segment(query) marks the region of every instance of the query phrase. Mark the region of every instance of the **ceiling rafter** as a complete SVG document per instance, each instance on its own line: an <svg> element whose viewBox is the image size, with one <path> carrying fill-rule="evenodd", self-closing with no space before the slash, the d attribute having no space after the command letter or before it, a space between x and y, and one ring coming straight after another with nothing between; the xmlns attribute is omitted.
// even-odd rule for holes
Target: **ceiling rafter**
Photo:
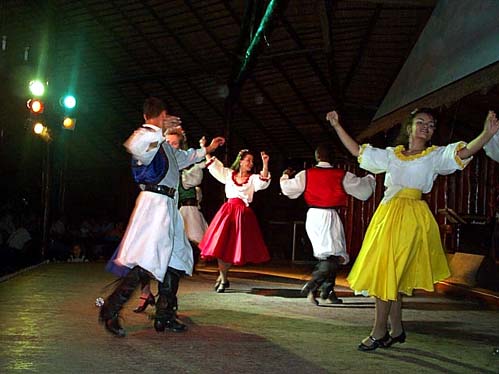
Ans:
<svg viewBox="0 0 499 374"><path fill-rule="evenodd" d="M319 11L320 15L322 36L324 43L324 52L328 63L329 81L331 89L336 91L340 86L336 71L334 47L334 40L332 31L333 23L333 15L337 4L337 0L325 0L319 2ZM341 96L339 99L344 100Z"/></svg>
<svg viewBox="0 0 499 374"><path fill-rule="evenodd" d="M211 132L203 123L199 116L190 109L189 106L184 103L174 91L169 84L164 81L163 79L157 80L166 90L170 96L174 98L177 103L188 113L190 114L195 121L199 124L203 131L205 133L211 136ZM127 21L128 25L132 26L134 30L142 39L154 53L161 57L165 67L169 66L167 65L167 59L165 55L143 32L130 18L126 13L119 9L121 16ZM196 93L200 94L196 88ZM129 53L128 49L125 50ZM114 0L112 3L114 4Z"/></svg>
<svg viewBox="0 0 499 374"><path fill-rule="evenodd" d="M154 18L168 34L169 36L173 37L177 44L191 59L194 63L200 67L202 71L206 73L210 76L214 75L212 71L206 71L205 65L203 61L201 61L171 29L159 16L150 6L146 4L142 1L146 8ZM215 113L224 121L224 114L219 110L217 106L212 103L205 95L201 94L200 90L194 85L191 80L186 78L186 76L181 77L205 103L214 110ZM236 131L237 136L239 137L244 144L249 144L248 140L239 132L241 131ZM220 81L220 76L216 75L214 76Z"/></svg>
<svg viewBox="0 0 499 374"><path fill-rule="evenodd" d="M337 94L331 88L324 74L315 60L311 54L307 53L306 58L308 62L319 79L319 80L326 89L332 101L332 105L339 108L341 107L341 101ZM301 40L298 34L294 29L291 24L283 14L281 17L281 21L283 25L297 46L302 50L307 50L304 44Z"/></svg>
<svg viewBox="0 0 499 374"><path fill-rule="evenodd" d="M261 85L253 75L248 78L254 83L257 88L261 93L283 120L291 130L295 133L302 139L309 149L310 150L314 150L310 143L306 140L309 137L305 137L296 127L285 113L281 110L277 104L271 97L268 93ZM225 4L231 15L237 24L241 26L241 21L235 13L230 5L226 1ZM247 107L244 113L251 113L251 118L257 118ZM261 127L261 121L258 121ZM243 103L239 102L240 106ZM274 144L279 144L277 143L271 142Z"/></svg>
<svg viewBox="0 0 499 374"><path fill-rule="evenodd" d="M341 88L341 94L343 98L355 74L365 54L368 47L368 43L371 35L374 29L379 18L380 14L382 10L382 5L377 5L369 20L366 30L364 34L358 50L358 53L354 60L346 77Z"/></svg>
<svg viewBox="0 0 499 374"><path fill-rule="evenodd" d="M332 141L339 145L337 137L333 137L330 130L330 126L326 126L326 123L324 119L321 119L313 109L307 100L301 92L291 77L287 74L285 70L280 63L276 61L274 65L284 77L288 84L292 89L294 93L299 99L302 104L307 111L324 132L327 137L329 141Z"/></svg>

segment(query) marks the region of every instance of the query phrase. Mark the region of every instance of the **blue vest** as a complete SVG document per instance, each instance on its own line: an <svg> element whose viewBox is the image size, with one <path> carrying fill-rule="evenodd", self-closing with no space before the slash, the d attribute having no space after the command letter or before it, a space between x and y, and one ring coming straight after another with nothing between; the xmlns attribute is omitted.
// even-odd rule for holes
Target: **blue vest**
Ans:
<svg viewBox="0 0 499 374"><path fill-rule="evenodd" d="M157 184L165 177L169 167L169 163L168 158L164 150L162 144L150 164L146 165L141 164L141 165L138 164L138 160L132 158L131 167L133 177L136 183L141 184Z"/></svg>

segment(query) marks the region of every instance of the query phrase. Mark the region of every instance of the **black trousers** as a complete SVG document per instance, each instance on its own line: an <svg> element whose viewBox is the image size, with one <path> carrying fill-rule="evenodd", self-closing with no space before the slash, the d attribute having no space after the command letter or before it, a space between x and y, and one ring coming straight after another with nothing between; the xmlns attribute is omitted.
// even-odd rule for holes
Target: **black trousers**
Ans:
<svg viewBox="0 0 499 374"><path fill-rule="evenodd" d="M329 295L333 291L337 274L339 267L340 256L330 256L324 260L320 260L313 271L311 280L307 282L307 286L310 292L314 292L321 287L321 294Z"/></svg>

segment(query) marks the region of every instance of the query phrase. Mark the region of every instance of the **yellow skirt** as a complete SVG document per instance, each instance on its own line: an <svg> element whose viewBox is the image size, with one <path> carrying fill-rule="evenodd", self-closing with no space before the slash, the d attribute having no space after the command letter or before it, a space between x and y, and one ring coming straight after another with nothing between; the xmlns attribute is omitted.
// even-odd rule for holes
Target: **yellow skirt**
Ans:
<svg viewBox="0 0 499 374"><path fill-rule="evenodd" d="M351 287L354 291L376 297L386 301L391 300L397 300L398 293L412 295L414 289L434 290L434 284L450 275L446 257L441 243L439 229L437 223L425 201L421 201L421 191L414 189L403 189L393 198L385 204L381 204L375 212L367 230L360 252L347 279Z"/></svg>

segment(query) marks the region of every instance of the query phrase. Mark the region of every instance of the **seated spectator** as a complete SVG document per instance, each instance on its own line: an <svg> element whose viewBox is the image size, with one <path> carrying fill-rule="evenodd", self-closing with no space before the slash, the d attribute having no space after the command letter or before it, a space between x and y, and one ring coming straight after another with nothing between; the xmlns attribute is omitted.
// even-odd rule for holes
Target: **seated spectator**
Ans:
<svg viewBox="0 0 499 374"><path fill-rule="evenodd" d="M19 223L16 228L14 232L10 235L7 241L7 246L14 249L21 251L23 250L25 245L31 240L31 236L27 229Z"/></svg>
<svg viewBox="0 0 499 374"><path fill-rule="evenodd" d="M67 260L69 262L88 262L88 260L85 255L81 245L79 243L75 243L77 244L74 244L71 250L71 254Z"/></svg>

